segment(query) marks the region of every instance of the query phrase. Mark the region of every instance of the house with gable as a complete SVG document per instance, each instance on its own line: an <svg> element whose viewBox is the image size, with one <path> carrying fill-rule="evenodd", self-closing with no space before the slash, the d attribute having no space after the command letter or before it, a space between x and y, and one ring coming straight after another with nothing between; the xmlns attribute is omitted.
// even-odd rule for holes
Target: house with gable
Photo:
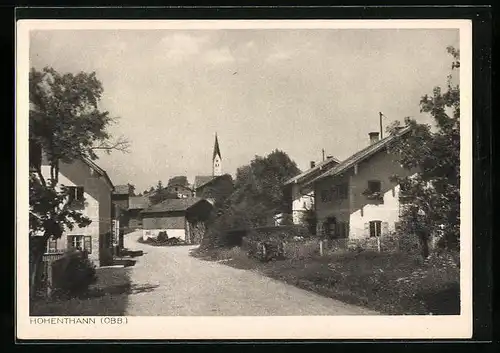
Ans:
<svg viewBox="0 0 500 353"><path fill-rule="evenodd" d="M213 208L212 204L203 198L191 197L192 198L171 199L167 199L160 203L150 206L141 212L143 227L143 239L153 238L157 238L161 232L165 232L169 238L178 238L189 244L200 244L205 231L205 223L209 217Z"/></svg>
<svg viewBox="0 0 500 353"><path fill-rule="evenodd" d="M391 135L380 140L378 131L369 134L370 142L367 146L340 163L331 164L319 175L306 182L305 186L311 188L314 192L314 202L317 221L317 234L321 234L331 239L348 239L353 241L374 239L386 235L395 230L398 226L401 205L399 198L400 185L391 180L393 175L406 176L412 175L416 172L405 170L396 160L395 156L390 153L389 145L397 136ZM396 135L407 134L410 130L406 127L399 130Z"/></svg>
<svg viewBox="0 0 500 353"><path fill-rule="evenodd" d="M306 211L310 210L314 210L315 195L313 185L308 183L323 173L327 170L339 164L341 162L332 156L328 156L325 160L318 163L311 161L309 169L290 179L284 183L284 193L290 206L288 213L292 215L293 224L303 224Z"/></svg>
<svg viewBox="0 0 500 353"><path fill-rule="evenodd" d="M69 192L68 196L71 207L79 211L91 220L91 224L81 228L75 225L74 229L65 231L60 239L50 239L47 245L47 254L60 253L72 249L85 250L89 258L97 267L113 264L113 249L116 244L113 237L112 220L113 213L112 198L114 186L107 173L94 162L87 158L82 157L69 163L59 162L59 185L67 188ZM42 175L50 176L50 165L43 154L39 163Z"/></svg>

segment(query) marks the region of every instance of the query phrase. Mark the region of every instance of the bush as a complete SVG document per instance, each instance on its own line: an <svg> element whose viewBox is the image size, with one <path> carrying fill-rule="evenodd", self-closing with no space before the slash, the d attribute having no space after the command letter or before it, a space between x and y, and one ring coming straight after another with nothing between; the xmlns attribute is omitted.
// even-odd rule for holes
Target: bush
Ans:
<svg viewBox="0 0 500 353"><path fill-rule="evenodd" d="M56 261L52 264L53 268L53 284L54 294L57 296L65 296L74 297L86 293L90 285L94 284L97 280L95 265L89 260L83 252L78 251L66 253L61 259Z"/></svg>
<svg viewBox="0 0 500 353"><path fill-rule="evenodd" d="M157 241L157 242L161 243L165 242L169 239L166 231L160 231L156 239Z"/></svg>

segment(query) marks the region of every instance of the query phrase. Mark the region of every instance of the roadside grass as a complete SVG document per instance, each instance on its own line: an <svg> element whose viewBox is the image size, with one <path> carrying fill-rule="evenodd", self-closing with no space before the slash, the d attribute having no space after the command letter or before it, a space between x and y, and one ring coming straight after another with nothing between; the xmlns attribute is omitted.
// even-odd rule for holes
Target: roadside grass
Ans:
<svg viewBox="0 0 500 353"><path fill-rule="evenodd" d="M352 252L348 251L328 253L321 257L312 253L309 257L299 256L265 263L249 257L239 247L229 249L206 250L198 249L192 252L193 256L210 261L219 261L236 268L256 270L264 275L310 291L348 303L362 306L385 314L400 315L460 315L459 280L459 267L447 256L434 257L425 262L417 255L393 252L380 253L372 251Z"/></svg>
<svg viewBox="0 0 500 353"><path fill-rule="evenodd" d="M128 268L96 268L97 282L89 288L89 291L77 298L55 298L51 299L47 298L32 301L31 306L30 315L35 316L115 316L124 315L127 306L129 293L131 289L131 285Z"/></svg>

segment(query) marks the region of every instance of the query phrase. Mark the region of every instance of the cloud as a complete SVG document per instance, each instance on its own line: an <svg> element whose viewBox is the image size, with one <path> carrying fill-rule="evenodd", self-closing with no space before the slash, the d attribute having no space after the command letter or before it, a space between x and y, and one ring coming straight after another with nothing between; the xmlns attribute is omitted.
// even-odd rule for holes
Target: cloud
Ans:
<svg viewBox="0 0 500 353"><path fill-rule="evenodd" d="M235 59L231 52L230 51L226 46L225 48L209 50L204 56L204 60L210 63L217 64L226 63L234 61Z"/></svg>
<svg viewBox="0 0 500 353"><path fill-rule="evenodd" d="M175 33L163 37L160 41L157 48L159 53L170 60L175 61L183 60L188 57L194 56L200 53L203 47L208 41L208 36L200 36L181 33Z"/></svg>
<svg viewBox="0 0 500 353"><path fill-rule="evenodd" d="M289 59L292 57L292 53L288 51L280 51L272 53L266 58L266 61L272 63L281 61Z"/></svg>

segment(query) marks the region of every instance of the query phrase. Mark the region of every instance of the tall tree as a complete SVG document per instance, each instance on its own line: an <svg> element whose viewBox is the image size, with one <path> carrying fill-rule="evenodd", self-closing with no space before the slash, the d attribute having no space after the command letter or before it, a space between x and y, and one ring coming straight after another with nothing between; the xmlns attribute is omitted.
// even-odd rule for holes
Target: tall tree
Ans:
<svg viewBox="0 0 500 353"><path fill-rule="evenodd" d="M168 182L167 186L183 186L188 187L189 185L189 183L186 176L175 176L171 178L170 178Z"/></svg>
<svg viewBox="0 0 500 353"><path fill-rule="evenodd" d="M158 181L157 185L156 186L153 190L150 196L149 197L151 204L157 204L162 202L166 200L167 199L177 199L177 193L172 193L167 190L163 185L161 181Z"/></svg>
<svg viewBox="0 0 500 353"><path fill-rule="evenodd" d="M129 183L127 184L129 188L129 195L131 196L135 196L135 193L136 187L132 184Z"/></svg>
<svg viewBox="0 0 500 353"><path fill-rule="evenodd" d="M30 103L29 122L30 174L29 182L30 192L29 196L30 274L30 294L33 295L42 258L49 238L58 239L66 229L72 229L75 224L81 227L89 225L91 221L79 211L71 208L66 188L59 184L59 167L61 162L69 163L79 158L88 158L94 160L98 158L96 152L100 150L109 153L113 150L127 151L129 144L123 137L113 141L106 128L117 119L110 117L109 112L100 109L99 102L103 93L103 86L94 73L62 74L51 68L47 67L39 71L33 68L29 75L29 99ZM49 173L42 173L42 159L48 164Z"/></svg>
<svg viewBox="0 0 500 353"><path fill-rule="evenodd" d="M430 125L417 123L414 119L406 118L405 123L411 128L411 133L397 139L392 147L403 167L409 170L419 170L417 174L410 177L402 178L395 176L402 186L401 196L408 201L403 210L402 219L406 231L416 233L420 240L424 257L428 255L428 242L430 235L443 231L442 244L447 249L458 249L460 233L459 229L460 219L460 89L459 84L453 83L454 79L453 75L460 67L460 51L448 46L447 51L454 57L451 67L452 73L448 77L448 82L445 92L439 87L435 87L432 94L423 96L420 102L421 111L430 114L434 119L434 127ZM396 122L389 129L389 133L395 133L399 128L400 123Z"/></svg>
<svg viewBox="0 0 500 353"><path fill-rule="evenodd" d="M284 194L283 183L301 172L295 164L284 151L275 150L265 157L256 156L249 164L238 168L233 191L229 196L219 200L216 204L214 216L209 223L209 227L204 244L208 246L224 245L225 239L225 230L267 225L276 213L284 212L288 207Z"/></svg>

